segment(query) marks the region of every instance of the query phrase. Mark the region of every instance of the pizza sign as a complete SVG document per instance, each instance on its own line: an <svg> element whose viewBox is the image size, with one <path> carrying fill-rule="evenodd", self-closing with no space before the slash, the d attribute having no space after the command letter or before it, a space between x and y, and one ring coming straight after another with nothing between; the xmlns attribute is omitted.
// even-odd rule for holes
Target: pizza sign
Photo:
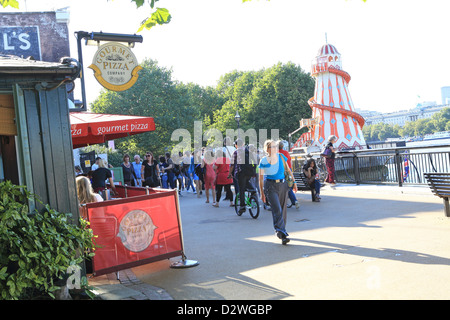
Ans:
<svg viewBox="0 0 450 320"><path fill-rule="evenodd" d="M94 70L94 76L101 85L108 89L115 91L121 91L129 89L134 85L138 78L138 71L142 69L131 49L121 43L113 42L109 42L99 47L99 48L94 56L92 63L89 67Z"/></svg>
<svg viewBox="0 0 450 320"><path fill-rule="evenodd" d="M122 220L120 224L118 236L121 240L124 246L129 250L133 252L140 252L144 250L149 246L153 239L154 231L157 227L153 223L151 218L145 211L137 209L139 210L133 210L126 214Z"/></svg>

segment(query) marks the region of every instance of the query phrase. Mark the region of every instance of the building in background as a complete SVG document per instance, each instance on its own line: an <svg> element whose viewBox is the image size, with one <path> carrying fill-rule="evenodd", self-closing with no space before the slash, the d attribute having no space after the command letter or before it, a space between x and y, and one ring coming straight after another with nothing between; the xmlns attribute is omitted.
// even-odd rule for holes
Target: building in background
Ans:
<svg viewBox="0 0 450 320"><path fill-rule="evenodd" d="M407 122L430 118L436 113L447 107L450 107L450 105L436 105L436 102L423 102L425 103L418 104L415 108L408 110L399 111L390 113L381 113L373 114L366 113L367 116L365 116L366 124L369 125L380 123L387 123L385 124L404 126Z"/></svg>
<svg viewBox="0 0 450 320"><path fill-rule="evenodd" d="M7 55L13 55L32 60L37 60L51 62L59 62L61 58L70 56L70 52L68 26L70 14L67 7L50 12L3 12L0 16L0 54Z"/></svg>
<svg viewBox="0 0 450 320"><path fill-rule="evenodd" d="M444 105L450 105L450 86L445 86L447 87L441 87L441 91L442 103Z"/></svg>

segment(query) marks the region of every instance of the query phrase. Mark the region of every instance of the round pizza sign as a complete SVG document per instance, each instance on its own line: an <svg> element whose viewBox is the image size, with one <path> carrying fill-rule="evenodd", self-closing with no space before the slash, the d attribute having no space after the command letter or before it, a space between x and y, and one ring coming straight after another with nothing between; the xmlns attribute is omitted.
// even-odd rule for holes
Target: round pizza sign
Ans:
<svg viewBox="0 0 450 320"><path fill-rule="evenodd" d="M88 67L94 70L94 76L101 85L108 89L115 91L122 91L128 89L134 85L138 78L138 71L142 69L130 48L120 43L114 42L109 42L100 46L93 58L92 64Z"/></svg>
<svg viewBox="0 0 450 320"><path fill-rule="evenodd" d="M133 210L127 213L120 222L119 231L117 235L121 240L124 246L129 250L133 252L140 252L146 249L151 243L153 239L154 235L154 231L157 227L153 223L151 218L145 211L137 209L139 210Z"/></svg>

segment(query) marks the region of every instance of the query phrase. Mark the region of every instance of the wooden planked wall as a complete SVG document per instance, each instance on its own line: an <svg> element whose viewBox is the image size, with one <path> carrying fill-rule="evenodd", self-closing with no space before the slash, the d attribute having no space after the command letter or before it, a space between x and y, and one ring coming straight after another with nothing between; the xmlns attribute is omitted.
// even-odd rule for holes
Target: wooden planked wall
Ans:
<svg viewBox="0 0 450 320"><path fill-rule="evenodd" d="M62 86L56 89L48 91L23 90L27 121L28 139L31 157L32 176L34 191L44 203L48 203L51 207L61 212L72 213L77 223L78 219L78 203L75 182L74 166L69 114L67 100L66 87Z"/></svg>

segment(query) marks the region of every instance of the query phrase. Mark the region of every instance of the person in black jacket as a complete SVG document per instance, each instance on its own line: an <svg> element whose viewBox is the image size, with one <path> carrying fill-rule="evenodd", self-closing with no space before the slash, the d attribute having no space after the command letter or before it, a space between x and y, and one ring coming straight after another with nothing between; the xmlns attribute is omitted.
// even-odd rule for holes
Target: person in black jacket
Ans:
<svg viewBox="0 0 450 320"><path fill-rule="evenodd" d="M126 153L123 157L123 162L121 165L123 173L124 184L130 186L134 185L134 179L137 179L134 169L133 165L130 162L130 156Z"/></svg>
<svg viewBox="0 0 450 320"><path fill-rule="evenodd" d="M149 152L146 153L145 159L142 164L141 171L142 186L148 186L153 188L158 186L160 185L159 180L159 171L160 171L158 163L153 157L153 153L149 151Z"/></svg>

